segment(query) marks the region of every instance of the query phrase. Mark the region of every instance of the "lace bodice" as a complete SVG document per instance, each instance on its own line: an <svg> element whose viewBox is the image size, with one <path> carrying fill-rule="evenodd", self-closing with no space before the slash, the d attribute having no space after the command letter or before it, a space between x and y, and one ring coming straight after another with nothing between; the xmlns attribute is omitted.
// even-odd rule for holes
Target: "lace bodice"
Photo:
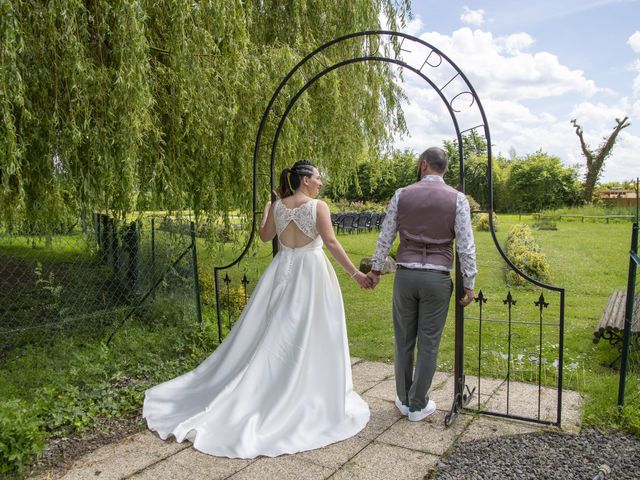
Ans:
<svg viewBox="0 0 640 480"><path fill-rule="evenodd" d="M302 232L311 239L315 239L318 235L316 227L316 208L317 200L313 199L295 208L291 209L285 206L280 199L276 202L274 214L276 225L276 231L279 237L292 220Z"/></svg>

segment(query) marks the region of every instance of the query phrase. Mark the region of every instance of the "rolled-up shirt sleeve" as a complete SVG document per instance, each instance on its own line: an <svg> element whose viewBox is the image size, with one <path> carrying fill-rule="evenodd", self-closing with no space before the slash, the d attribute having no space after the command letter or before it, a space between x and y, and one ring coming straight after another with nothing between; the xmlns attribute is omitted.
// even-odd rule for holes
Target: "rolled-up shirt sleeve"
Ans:
<svg viewBox="0 0 640 480"><path fill-rule="evenodd" d="M475 279L477 275L476 262L476 252L471 221L470 206L464 194L459 193L457 197L455 226L454 224L456 239L456 248L459 258L464 288L474 289Z"/></svg>
<svg viewBox="0 0 640 480"><path fill-rule="evenodd" d="M391 200L386 212L385 218L382 224L381 232L377 241L375 254L372 263L372 270L378 271L382 271L387 256L392 247L396 237L397 231L397 208L399 195L402 189L398 189Z"/></svg>

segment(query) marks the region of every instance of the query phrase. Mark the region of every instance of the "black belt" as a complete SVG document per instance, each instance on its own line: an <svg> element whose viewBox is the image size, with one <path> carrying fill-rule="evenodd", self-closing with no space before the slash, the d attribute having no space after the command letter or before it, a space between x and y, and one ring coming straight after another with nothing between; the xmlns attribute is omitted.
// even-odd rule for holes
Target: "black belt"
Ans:
<svg viewBox="0 0 640 480"><path fill-rule="evenodd" d="M396 265L396 268L402 270L408 270L424 272L431 272L448 275L450 274L450 272L445 270L432 269L428 268L411 268L401 265Z"/></svg>

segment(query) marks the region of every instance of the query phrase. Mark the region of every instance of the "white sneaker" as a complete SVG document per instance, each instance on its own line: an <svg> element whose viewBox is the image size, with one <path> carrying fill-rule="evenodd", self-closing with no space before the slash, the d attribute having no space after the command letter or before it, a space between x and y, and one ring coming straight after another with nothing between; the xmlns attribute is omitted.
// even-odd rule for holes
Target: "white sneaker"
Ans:
<svg viewBox="0 0 640 480"><path fill-rule="evenodd" d="M402 403L398 397L396 397L395 402L395 404L398 409L403 416L407 416L409 412L409 407L403 404Z"/></svg>
<svg viewBox="0 0 640 480"><path fill-rule="evenodd" d="M433 414L436 410L436 404L433 400L429 400L427 405L424 409L415 411L408 411L408 420L416 422L422 420L427 417Z"/></svg>

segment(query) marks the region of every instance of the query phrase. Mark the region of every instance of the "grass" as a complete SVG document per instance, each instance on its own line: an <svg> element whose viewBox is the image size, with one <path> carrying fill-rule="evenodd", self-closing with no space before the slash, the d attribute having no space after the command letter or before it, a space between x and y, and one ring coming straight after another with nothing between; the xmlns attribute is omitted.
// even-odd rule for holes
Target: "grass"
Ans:
<svg viewBox="0 0 640 480"><path fill-rule="evenodd" d="M599 205L589 205L570 207L566 207L550 211L544 211L540 213L540 216L557 216L562 215L593 216L624 215L635 216L636 212L635 206L626 207L620 206ZM579 218L571 218L564 217L562 221L583 221ZM620 219L617 221L628 222L633 220L627 219ZM584 221L598 221L598 219L587 219Z"/></svg>

